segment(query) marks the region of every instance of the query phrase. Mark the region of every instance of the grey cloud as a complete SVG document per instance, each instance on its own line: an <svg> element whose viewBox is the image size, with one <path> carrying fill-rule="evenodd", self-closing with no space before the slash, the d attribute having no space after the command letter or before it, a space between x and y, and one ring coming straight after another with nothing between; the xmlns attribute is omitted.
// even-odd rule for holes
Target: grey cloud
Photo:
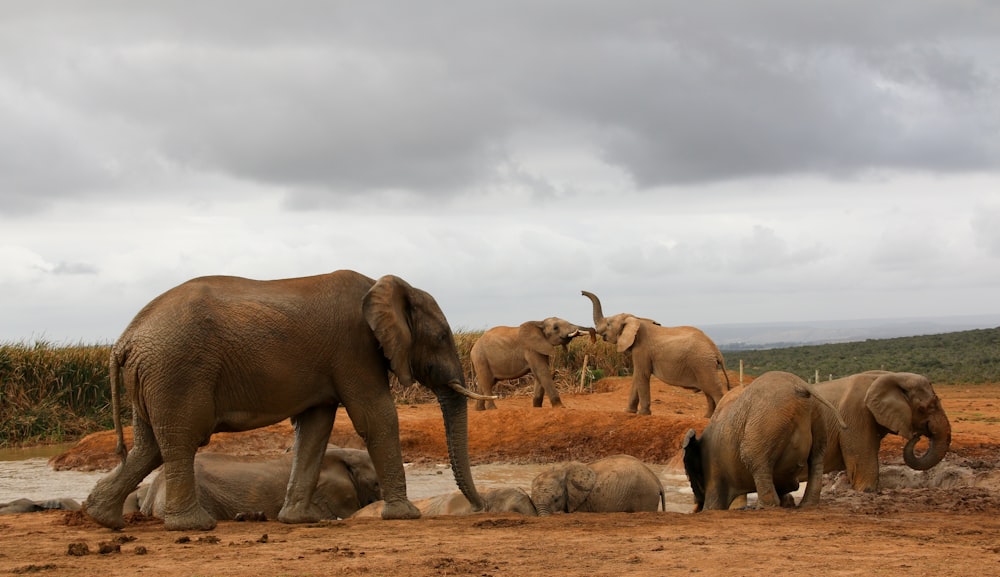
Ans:
<svg viewBox="0 0 1000 577"><path fill-rule="evenodd" d="M585 136L606 160L626 170L638 187L802 173L849 176L872 169L995 170L1000 166L1000 78L996 75L1000 15L991 2L971 2L958 7L942 0L819 3L775 0L749 3L676 1L627 3L585 2L425 3L227 2L199 3L69 2L23 7L0 25L12 48L0 60L10 84L45 97L73 118L88 119L88 139L57 133L47 140L30 117L0 141L4 150L41 133L32 157L64 158L64 181L29 161L6 166L11 187L37 187L44 195L67 189L104 190L121 185L122 176L101 167L122 164L125 178L143 178L143 159L160 159L169 167L279 186L289 195L288 207L320 207L342 196L407 191L420 196L452 196L508 179L523 183L523 174L505 169L512 155L511 134L540 127ZM33 207L24 195L21 210Z"/></svg>

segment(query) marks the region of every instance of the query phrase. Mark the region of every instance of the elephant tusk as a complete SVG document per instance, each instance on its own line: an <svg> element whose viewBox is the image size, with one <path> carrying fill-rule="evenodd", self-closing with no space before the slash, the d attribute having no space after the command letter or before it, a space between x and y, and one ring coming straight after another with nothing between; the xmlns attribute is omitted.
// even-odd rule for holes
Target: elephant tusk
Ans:
<svg viewBox="0 0 1000 577"><path fill-rule="evenodd" d="M471 391L464 387L457 381L450 381L448 384L450 388L467 397L474 400L495 400L500 398L498 396L490 395L482 395Z"/></svg>

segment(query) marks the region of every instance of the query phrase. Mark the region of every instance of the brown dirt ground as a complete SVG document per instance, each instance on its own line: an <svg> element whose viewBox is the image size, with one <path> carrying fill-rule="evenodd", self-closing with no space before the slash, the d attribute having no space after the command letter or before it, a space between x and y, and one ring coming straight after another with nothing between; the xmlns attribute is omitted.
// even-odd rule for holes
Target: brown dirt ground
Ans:
<svg viewBox="0 0 1000 577"><path fill-rule="evenodd" d="M883 489L879 494L862 494L836 487L824 489L822 506L809 510L730 511L698 513L578 514L529 519L510 514L425 518L413 521L352 520L300 525L222 522L211 533L166 532L159 520L134 518L126 529L117 533L97 526L78 513L48 512L0 517L0 574L103 575L153 574L168 577L195 575L478 575L653 575L678 574L743 575L1000 575L1000 489L995 482L975 486ZM470 448L475 463L516 463L588 460L624 451L650 462L670 464L688 427L703 428L704 399L699 395L655 382L653 416L641 417L622 413L629 383L625 379L606 379L594 395L563 394L566 410L532 409L528 396L501 399L499 411L470 412ZM1000 384L935 386L954 427L951 450L940 467L961 467L995 481L1000 460ZM415 462L446 462L440 411L434 404L399 406L405 459ZM249 433L217 435L206 449L241 454L278 453L290 444L291 427L285 423ZM89 437L52 463L63 468L99 468L114 464L112 435L103 433ZM345 446L360 446L348 420L341 416L331 442ZM886 467L900 463L901 440L891 437L883 442L882 460ZM90 554L75 557L68 552L85 544Z"/></svg>

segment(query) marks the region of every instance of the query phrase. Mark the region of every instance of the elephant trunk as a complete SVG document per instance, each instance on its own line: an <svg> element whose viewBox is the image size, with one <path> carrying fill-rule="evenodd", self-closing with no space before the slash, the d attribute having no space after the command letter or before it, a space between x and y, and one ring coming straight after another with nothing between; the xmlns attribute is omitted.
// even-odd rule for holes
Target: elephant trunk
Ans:
<svg viewBox="0 0 1000 577"><path fill-rule="evenodd" d="M595 295L587 291L581 291L582 295L583 295L590 299L593 305L593 318L595 325L598 327L604 323L604 317L601 304L599 298Z"/></svg>
<svg viewBox="0 0 1000 577"><path fill-rule="evenodd" d="M928 422L927 431L929 446L926 452L920 456L915 455L915 446L922 435L918 433L913 435L904 448L903 453L904 461L910 468L921 471L929 469L941 461L950 447L951 435L951 429L949 421L942 410L934 414Z"/></svg>
<svg viewBox="0 0 1000 577"><path fill-rule="evenodd" d="M474 511L484 511L485 505L475 486L471 470L468 448L468 415L467 402L465 397L449 389L438 393L438 400L442 411L449 457L456 484L471 505Z"/></svg>

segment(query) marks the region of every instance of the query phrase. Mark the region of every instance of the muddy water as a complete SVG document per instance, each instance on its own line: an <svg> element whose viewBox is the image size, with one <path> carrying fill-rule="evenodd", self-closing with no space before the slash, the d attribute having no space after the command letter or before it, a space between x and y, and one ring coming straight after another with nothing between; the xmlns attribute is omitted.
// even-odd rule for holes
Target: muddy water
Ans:
<svg viewBox="0 0 1000 577"><path fill-rule="evenodd" d="M67 497L82 502L99 479L107 473L101 472L54 471L48 466L48 457L58 453L63 449L50 449L44 454L21 453L19 460L7 450L0 455L0 504L20 498L39 500ZM549 465L520 465L491 464L473 466L473 475L478 488L519 487L529 492L532 479ZM445 464L434 466L406 466L408 491L410 499L419 499L453 491L457 488L450 468ZM665 490L668 511L690 512L692 507L692 495L686 477L669 473L654 465L650 467L660 476Z"/></svg>

